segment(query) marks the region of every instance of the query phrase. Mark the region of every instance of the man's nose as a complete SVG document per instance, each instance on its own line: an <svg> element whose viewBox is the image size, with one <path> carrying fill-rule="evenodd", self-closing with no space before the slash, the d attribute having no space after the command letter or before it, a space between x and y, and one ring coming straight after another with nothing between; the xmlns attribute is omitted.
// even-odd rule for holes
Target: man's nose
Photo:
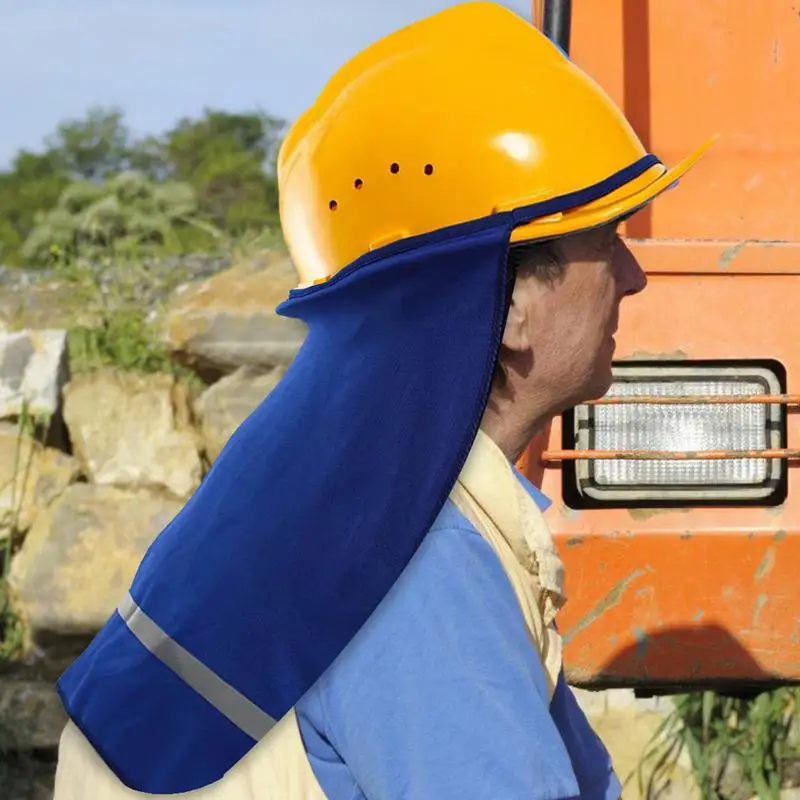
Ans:
<svg viewBox="0 0 800 800"><path fill-rule="evenodd" d="M647 276L636 258L627 245L622 239L618 237L614 255L614 267L620 295L624 296L637 294L647 287Z"/></svg>

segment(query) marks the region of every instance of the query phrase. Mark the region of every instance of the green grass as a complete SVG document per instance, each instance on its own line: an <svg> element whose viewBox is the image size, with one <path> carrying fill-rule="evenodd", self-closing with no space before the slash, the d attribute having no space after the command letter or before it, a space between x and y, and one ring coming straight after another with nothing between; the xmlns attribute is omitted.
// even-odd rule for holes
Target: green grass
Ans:
<svg viewBox="0 0 800 800"><path fill-rule="evenodd" d="M694 777L703 800L724 800L746 780L749 794L764 800L777 800L785 779L786 767L800 758L800 752L791 732L800 699L800 687L781 687L749 699L733 698L708 691L678 696L674 700L674 707L651 741L641 762L639 774L640 792L655 797L666 784L673 767L682 751L688 752ZM646 786L643 778L645 769L652 770Z"/></svg>
<svg viewBox="0 0 800 800"><path fill-rule="evenodd" d="M89 372L104 367L115 367L125 371L141 373L168 372L182 375L186 371L171 358L164 344L159 341L149 327L144 313L140 309L124 308L107 315L95 326L76 325L68 331L68 343L70 366L73 373Z"/></svg>
<svg viewBox="0 0 800 800"><path fill-rule="evenodd" d="M109 366L135 372L171 371L174 366L167 351L147 322L147 314L151 311L143 297L150 296L157 280L132 259L101 259L98 267L84 258L68 258L56 253L53 258L57 271L73 302L80 306L84 321L73 324L68 331L68 344L71 369L75 374ZM180 282L182 275L174 275L173 280L176 286Z"/></svg>
<svg viewBox="0 0 800 800"><path fill-rule="evenodd" d="M21 653L23 645L24 631L22 622L13 606L8 579L12 555L21 535L20 519L34 451L32 447L25 447L26 440L34 436L37 426L49 427L49 419L36 419L29 414L27 406L23 405L22 413L18 422L14 461L10 478L11 496L11 513L8 522L7 536L0 544L0 661L13 659ZM8 487L2 486L3 491Z"/></svg>

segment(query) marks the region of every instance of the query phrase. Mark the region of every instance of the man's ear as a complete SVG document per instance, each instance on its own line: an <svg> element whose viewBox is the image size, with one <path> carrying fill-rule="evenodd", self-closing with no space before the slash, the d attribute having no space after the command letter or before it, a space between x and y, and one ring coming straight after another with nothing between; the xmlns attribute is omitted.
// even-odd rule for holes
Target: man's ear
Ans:
<svg viewBox="0 0 800 800"><path fill-rule="evenodd" d="M523 352L531 349L529 318L530 309L533 298L529 296L531 294L528 280L518 278L515 283L503 336L502 344L508 351Z"/></svg>

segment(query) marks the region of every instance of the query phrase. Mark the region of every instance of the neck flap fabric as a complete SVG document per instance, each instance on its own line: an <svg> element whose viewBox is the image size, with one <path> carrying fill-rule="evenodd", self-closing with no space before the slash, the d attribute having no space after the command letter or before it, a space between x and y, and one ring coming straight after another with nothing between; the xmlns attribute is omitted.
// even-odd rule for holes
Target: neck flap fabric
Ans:
<svg viewBox="0 0 800 800"><path fill-rule="evenodd" d="M159 794L187 792L219 780L304 695L356 634L399 577L441 509L467 457L486 404L505 317L505 264L512 219L500 215L379 251L359 260L324 284L294 292L278 312L307 322L308 338L279 385L235 433L194 496L150 547L133 581L129 598L59 681L58 689L69 715L119 779L137 791ZM240 714L225 714L238 701Z"/></svg>

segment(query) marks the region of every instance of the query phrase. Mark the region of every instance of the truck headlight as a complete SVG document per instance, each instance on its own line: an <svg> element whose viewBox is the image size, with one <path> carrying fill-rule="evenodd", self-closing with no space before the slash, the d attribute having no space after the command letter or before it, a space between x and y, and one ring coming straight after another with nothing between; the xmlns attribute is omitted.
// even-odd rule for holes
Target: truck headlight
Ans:
<svg viewBox="0 0 800 800"><path fill-rule="evenodd" d="M660 397L778 396L783 389L778 364L774 370L762 365L738 363L734 366L710 366L685 362L678 364L623 363L614 366L614 382L606 398L628 396L648 398L646 403L582 405L574 409L571 436L576 450L609 451L664 451L690 454L697 451L749 451L781 448L785 435L785 408L779 403L695 403L677 404L657 403ZM578 459L571 470L578 496L604 504L659 502L705 503L727 501L770 502L781 485L787 464L779 458L728 458L704 460L688 458L677 460Z"/></svg>

